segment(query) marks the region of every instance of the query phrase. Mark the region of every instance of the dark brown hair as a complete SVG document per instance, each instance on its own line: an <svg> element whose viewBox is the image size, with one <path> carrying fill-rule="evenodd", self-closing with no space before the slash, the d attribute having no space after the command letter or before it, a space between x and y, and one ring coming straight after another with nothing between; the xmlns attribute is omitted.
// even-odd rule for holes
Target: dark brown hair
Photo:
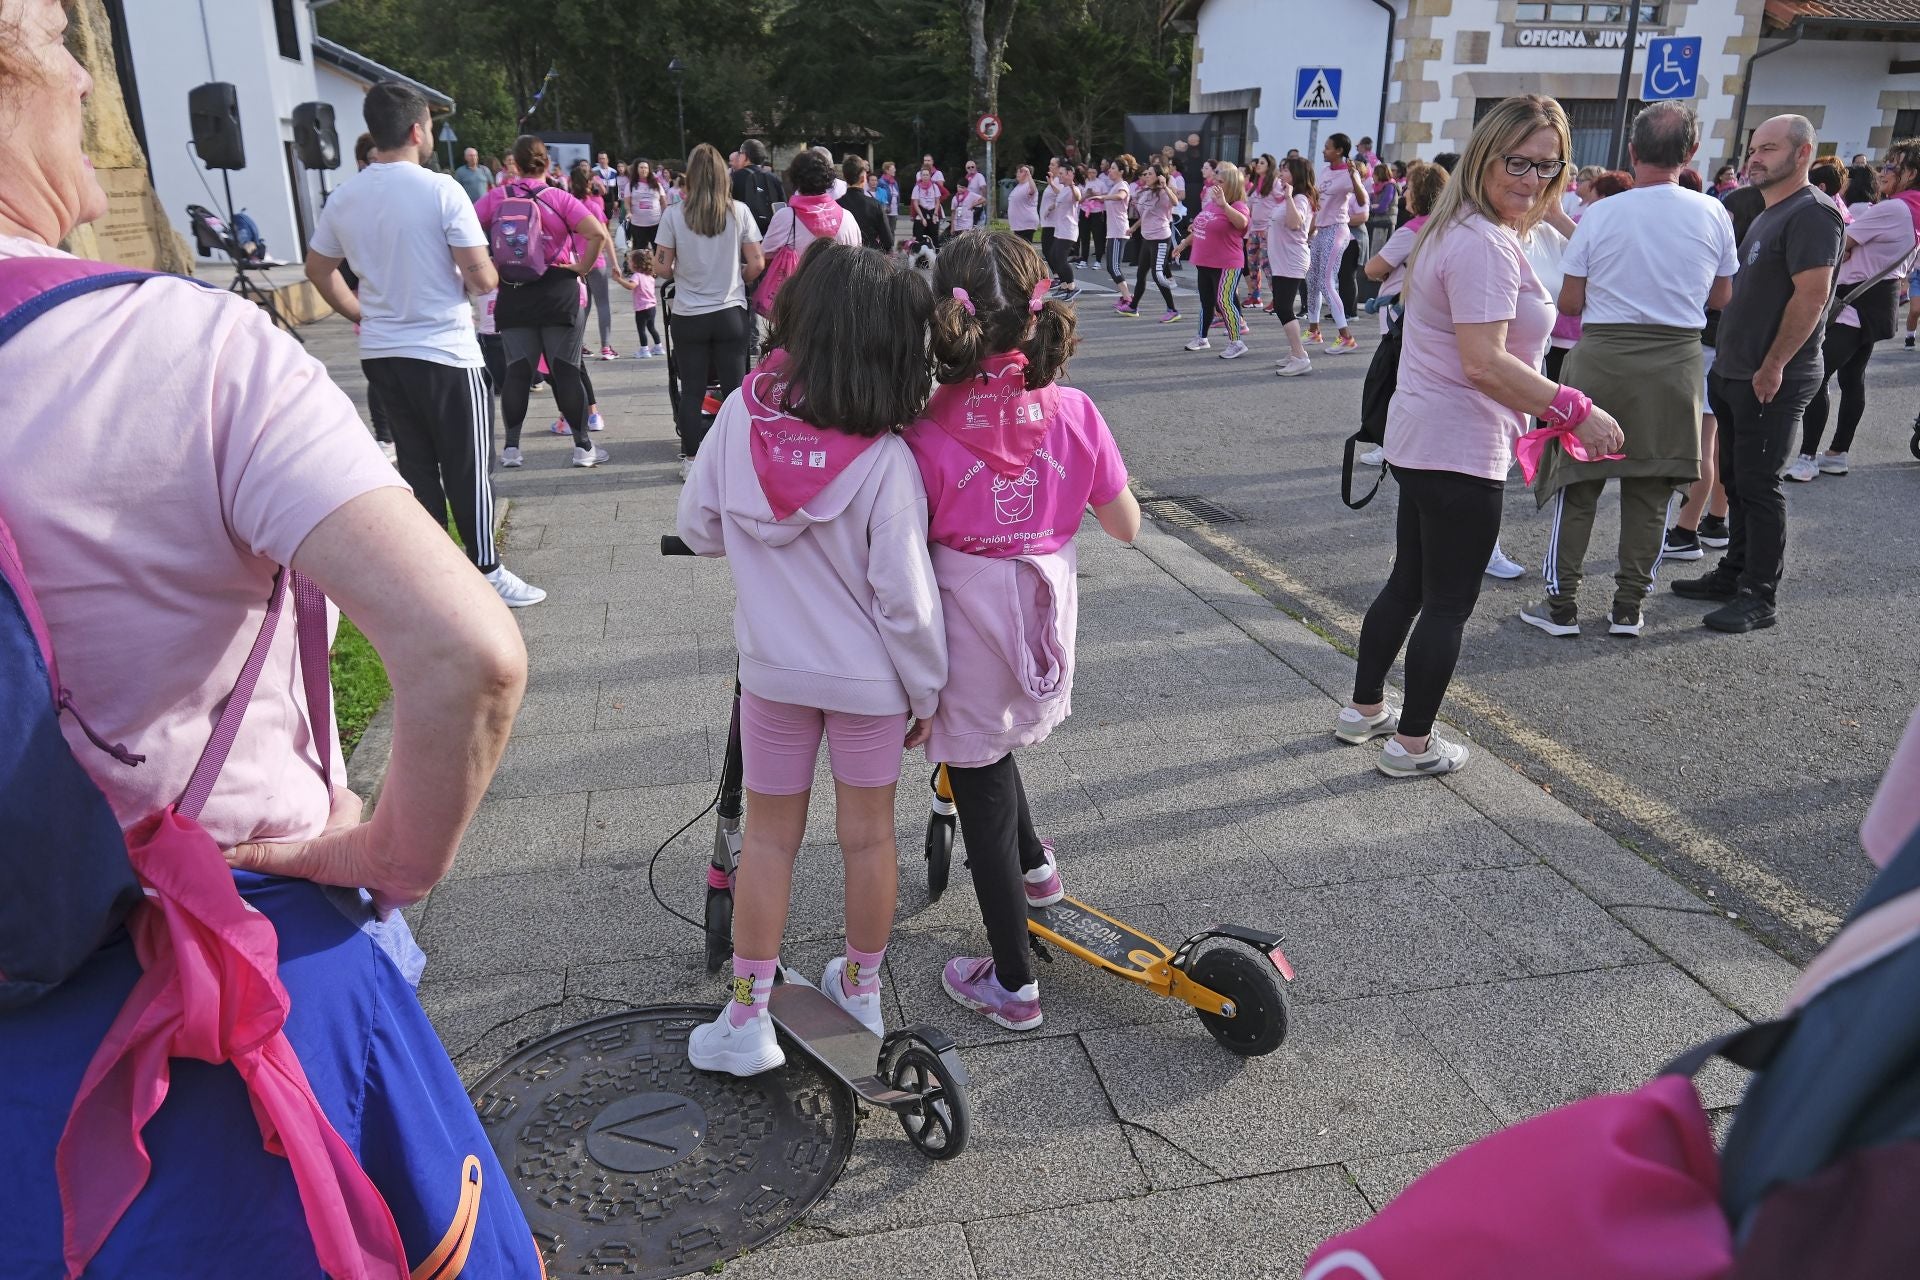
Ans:
<svg viewBox="0 0 1920 1280"><path fill-rule="evenodd" d="M375 145L371 132L363 132L356 140L354 148L355 159L358 166L364 168L369 162L370 154Z"/></svg>
<svg viewBox="0 0 1920 1280"><path fill-rule="evenodd" d="M1288 173L1290 185L1294 194L1306 196L1310 208L1318 209L1318 194L1314 168L1305 158L1298 156L1289 156L1283 161Z"/></svg>
<svg viewBox="0 0 1920 1280"><path fill-rule="evenodd" d="M902 429L923 411L933 387L926 337L932 297L923 278L877 251L818 238L807 248L793 274L782 284L775 300L767 345L787 353L787 388L777 408L811 424L867 438Z"/></svg>
<svg viewBox="0 0 1920 1280"><path fill-rule="evenodd" d="M1839 196L1845 184L1845 173L1838 164L1831 161L1823 161L1812 166L1807 177L1811 183L1830 196Z"/></svg>
<svg viewBox="0 0 1920 1280"><path fill-rule="evenodd" d="M960 235L939 251L933 278L932 349L940 383L957 383L976 375L985 358L1018 348L1027 356L1026 385L1030 391L1061 379L1077 345L1075 312L1062 302L1045 301L1036 315L1029 307L1033 291L1048 277L1036 247L1010 232L975 231ZM966 292L972 311L953 294L956 288Z"/></svg>
<svg viewBox="0 0 1920 1280"><path fill-rule="evenodd" d="M1450 177L1448 171L1437 164L1416 161L1408 167L1407 178L1406 200L1409 211L1415 216L1431 213Z"/></svg>
<svg viewBox="0 0 1920 1280"><path fill-rule="evenodd" d="M842 177L851 186L862 184L869 171L868 161L858 155L848 155L843 161L841 168Z"/></svg>
<svg viewBox="0 0 1920 1280"><path fill-rule="evenodd" d="M548 171L550 163L546 146L543 140L531 134L518 136L512 151L520 179L526 181L537 181L544 178Z"/></svg>
<svg viewBox="0 0 1920 1280"><path fill-rule="evenodd" d="M790 162L784 176L788 192L792 194L817 195L830 191L836 175L832 163L811 148L799 151Z"/></svg>

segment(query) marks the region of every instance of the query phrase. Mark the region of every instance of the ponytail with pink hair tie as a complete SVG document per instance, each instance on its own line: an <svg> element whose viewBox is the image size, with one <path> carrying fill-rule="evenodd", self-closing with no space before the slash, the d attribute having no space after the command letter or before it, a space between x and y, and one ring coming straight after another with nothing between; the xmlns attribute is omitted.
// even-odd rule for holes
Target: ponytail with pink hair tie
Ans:
<svg viewBox="0 0 1920 1280"><path fill-rule="evenodd" d="M1038 313L1041 309L1047 294L1052 287L1048 279L1044 277L1035 284L1028 302L1029 313Z"/></svg>
<svg viewBox="0 0 1920 1280"><path fill-rule="evenodd" d="M951 290L951 296L959 303L971 317L977 315L976 307L966 289L956 286Z"/></svg>

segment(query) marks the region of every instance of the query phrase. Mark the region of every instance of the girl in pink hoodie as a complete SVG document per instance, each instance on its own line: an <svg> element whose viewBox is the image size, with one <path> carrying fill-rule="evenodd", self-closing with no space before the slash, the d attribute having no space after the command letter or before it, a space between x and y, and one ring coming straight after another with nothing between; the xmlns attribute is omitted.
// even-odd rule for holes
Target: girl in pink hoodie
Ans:
<svg viewBox="0 0 1920 1280"><path fill-rule="evenodd" d="M1009 232L962 236L941 252L935 268L932 344L942 386L905 436L924 480L949 662L948 679L929 727L928 759L947 766L991 949L990 957L953 959L946 965L942 982L953 999L1011 1030L1040 1025L1039 995L1026 944L1028 906L1050 906L1064 895L1049 844L1036 833L1012 751L1041 742L1069 712L1077 615L1075 536L1089 504L1106 532L1126 542L1136 537L1141 519L1118 448L1100 414L1083 392L1055 385L1076 343L1074 311L1047 298L1047 270L1029 242Z"/></svg>
<svg viewBox="0 0 1920 1280"><path fill-rule="evenodd" d="M820 239L810 246L775 300L766 358L725 402L691 471L678 508L678 533L697 554L727 556L736 588L735 623L746 812L744 844L736 877L731 1000L715 1021L692 1032L687 1056L695 1067L749 1077L784 1063L767 1008L788 908L794 858L803 838L816 758L823 733L830 751L845 877L847 949L827 965L820 989L878 1034L883 1034L879 987L898 886L893 802L904 748L922 744L948 669L944 631L929 555L927 503L917 467L899 432L924 406L932 382L924 345L931 299L922 278L871 250Z"/></svg>

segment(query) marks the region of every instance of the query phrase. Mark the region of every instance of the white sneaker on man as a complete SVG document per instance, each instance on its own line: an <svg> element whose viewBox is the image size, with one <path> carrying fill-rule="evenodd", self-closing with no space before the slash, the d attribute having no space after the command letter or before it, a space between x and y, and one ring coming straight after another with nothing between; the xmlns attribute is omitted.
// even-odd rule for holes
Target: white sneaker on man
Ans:
<svg viewBox="0 0 1920 1280"><path fill-rule="evenodd" d="M575 467L594 467L609 460L609 454L604 448L596 447L584 448L577 446L572 449L571 465Z"/></svg>
<svg viewBox="0 0 1920 1280"><path fill-rule="evenodd" d="M502 452L500 464L504 468L515 469L524 466L524 461L521 449L517 447L505 447Z"/></svg>
<svg viewBox="0 0 1920 1280"><path fill-rule="evenodd" d="M502 565L498 565L495 569L485 575L486 579L509 608L522 608L541 603L546 597L546 592L527 583Z"/></svg>
<svg viewBox="0 0 1920 1280"><path fill-rule="evenodd" d="M1808 455L1800 455L1783 473L1783 479L1799 482L1810 482L1817 478L1821 469L1814 458Z"/></svg>
<svg viewBox="0 0 1920 1280"><path fill-rule="evenodd" d="M1367 466L1382 466L1385 462L1384 445L1377 445L1356 457L1356 464Z"/></svg>

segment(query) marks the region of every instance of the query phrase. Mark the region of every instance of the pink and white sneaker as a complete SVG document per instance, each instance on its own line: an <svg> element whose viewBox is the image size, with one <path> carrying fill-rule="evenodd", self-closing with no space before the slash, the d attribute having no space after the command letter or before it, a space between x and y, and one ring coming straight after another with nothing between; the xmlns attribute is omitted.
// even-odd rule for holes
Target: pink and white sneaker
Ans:
<svg viewBox="0 0 1920 1280"><path fill-rule="evenodd" d="M1045 862L1042 867L1023 873L1025 891L1030 907L1048 907L1061 901L1064 896L1063 884L1058 871L1051 840L1043 839L1042 844Z"/></svg>
<svg viewBox="0 0 1920 1280"><path fill-rule="evenodd" d="M618 359L618 353L610 346L603 346L598 357L603 361L612 361Z"/></svg>
<svg viewBox="0 0 1920 1280"><path fill-rule="evenodd" d="M1031 981L1017 991L1010 991L999 984L991 958L957 957L948 962L943 971L943 985L948 994L958 1003L985 1016L993 1022L1010 1030L1023 1031L1038 1027L1042 1022L1037 983Z"/></svg>

